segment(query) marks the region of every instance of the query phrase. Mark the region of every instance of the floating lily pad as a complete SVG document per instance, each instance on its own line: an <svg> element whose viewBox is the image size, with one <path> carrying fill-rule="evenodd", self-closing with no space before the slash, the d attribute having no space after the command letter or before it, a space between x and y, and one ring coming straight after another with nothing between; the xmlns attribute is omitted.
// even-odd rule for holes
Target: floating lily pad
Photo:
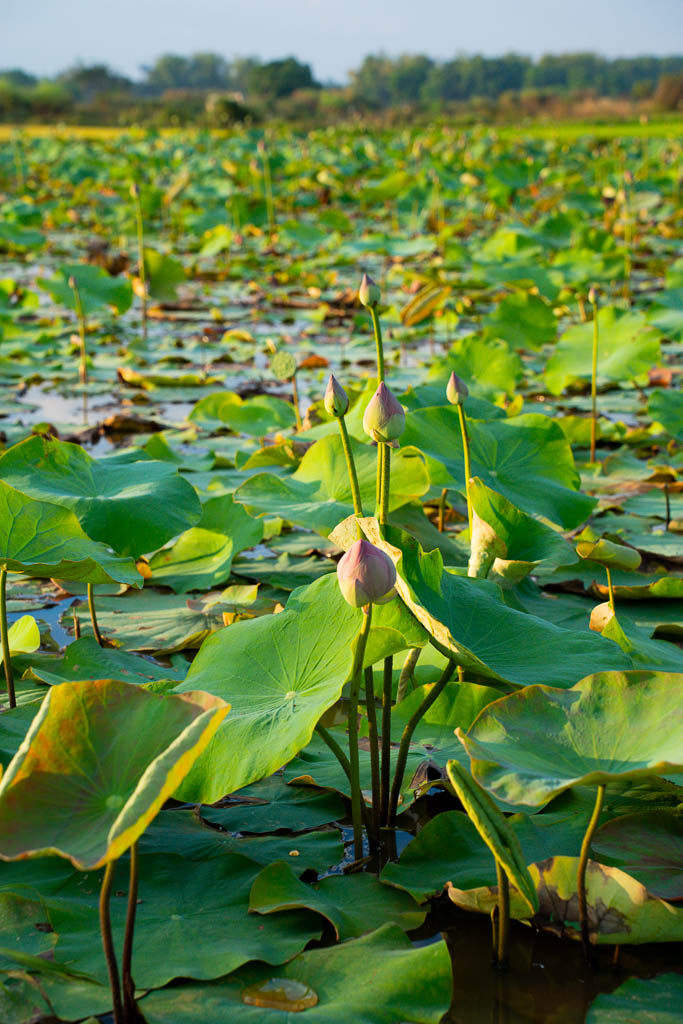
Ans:
<svg viewBox="0 0 683 1024"><path fill-rule="evenodd" d="M655 810L618 817L601 826L592 841L592 849L601 862L622 868L644 885L652 895L671 900L683 900L683 815L669 811Z"/></svg>
<svg viewBox="0 0 683 1024"><path fill-rule="evenodd" d="M680 1024L680 1007L683 1003L683 975L672 973L658 975L652 979L630 978L611 993L600 993L591 1005L586 1020L586 1024Z"/></svg>

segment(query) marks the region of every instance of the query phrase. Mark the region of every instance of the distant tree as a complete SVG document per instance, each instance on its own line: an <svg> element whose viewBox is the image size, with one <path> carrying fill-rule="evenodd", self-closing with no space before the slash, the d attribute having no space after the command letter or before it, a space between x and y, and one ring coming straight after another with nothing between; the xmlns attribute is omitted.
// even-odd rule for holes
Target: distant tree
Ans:
<svg viewBox="0 0 683 1024"><path fill-rule="evenodd" d="M393 62L384 55L367 55L357 70L351 71L352 92L355 97L374 107L382 107L387 106L392 102L393 90L392 80L393 72Z"/></svg>
<svg viewBox="0 0 683 1024"><path fill-rule="evenodd" d="M113 71L107 66L102 64L88 66L77 65L63 72L58 76L57 80L76 100L88 102L98 96L133 91L134 83L128 78Z"/></svg>
<svg viewBox="0 0 683 1024"><path fill-rule="evenodd" d="M288 96L296 90L319 87L314 79L309 65L301 63L294 57L289 57L255 66L250 73L248 81L249 91L266 98L276 99Z"/></svg>
<svg viewBox="0 0 683 1024"><path fill-rule="evenodd" d="M9 84L18 87L30 87L38 83L38 77L17 68L0 70L0 79Z"/></svg>
<svg viewBox="0 0 683 1024"><path fill-rule="evenodd" d="M392 102L415 102L420 99L423 88L433 66L434 62L426 56L420 55L403 55L395 60L389 77Z"/></svg>
<svg viewBox="0 0 683 1024"><path fill-rule="evenodd" d="M661 109L669 111L675 111L683 108L683 73L662 75L657 85L654 98L656 105Z"/></svg>
<svg viewBox="0 0 683 1024"><path fill-rule="evenodd" d="M152 66L144 69L146 73L146 83L152 91L159 92L170 89L181 89L186 87L189 73L189 58L177 55L166 54L158 58Z"/></svg>

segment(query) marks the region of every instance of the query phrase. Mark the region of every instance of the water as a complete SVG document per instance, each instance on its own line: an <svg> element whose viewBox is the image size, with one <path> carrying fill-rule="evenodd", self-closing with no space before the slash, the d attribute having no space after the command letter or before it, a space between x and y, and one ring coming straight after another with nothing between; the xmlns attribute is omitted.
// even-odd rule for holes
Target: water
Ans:
<svg viewBox="0 0 683 1024"><path fill-rule="evenodd" d="M243 991L241 997L243 1002L248 1005L284 1010L291 1012L300 1012L318 1004L318 994L308 985L291 979L273 978L251 986Z"/></svg>

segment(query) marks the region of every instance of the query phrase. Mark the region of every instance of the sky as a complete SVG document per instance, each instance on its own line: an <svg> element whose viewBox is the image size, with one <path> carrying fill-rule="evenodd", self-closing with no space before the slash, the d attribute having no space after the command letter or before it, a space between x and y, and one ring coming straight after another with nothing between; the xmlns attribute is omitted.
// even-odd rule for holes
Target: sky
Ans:
<svg viewBox="0 0 683 1024"><path fill-rule="evenodd" d="M161 53L217 52L226 57L253 55L265 60L292 55L311 65L318 80L344 82L350 69L357 66L367 53L425 53L438 60L464 53L479 53L492 56L511 51L531 55L589 50L612 56L681 54L683 50L683 2L679 0L455 0L283 0L77 0L0 0L0 68L19 67L39 75L51 75L76 63L104 63L134 78Z"/></svg>

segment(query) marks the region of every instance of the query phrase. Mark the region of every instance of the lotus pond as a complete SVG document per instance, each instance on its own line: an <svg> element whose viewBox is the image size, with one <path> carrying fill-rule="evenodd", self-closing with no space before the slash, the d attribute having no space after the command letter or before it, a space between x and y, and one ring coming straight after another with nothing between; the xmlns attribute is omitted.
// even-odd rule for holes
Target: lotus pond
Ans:
<svg viewBox="0 0 683 1024"><path fill-rule="evenodd" d="M310 1024L678 1022L683 998L683 595L681 146L674 136L593 135L565 140L449 128L369 129L358 126L297 134L292 129L263 132L13 136L0 148L0 632L0 1020L2 1024L94 1020L126 1024L283 1024L300 1012Z"/></svg>

